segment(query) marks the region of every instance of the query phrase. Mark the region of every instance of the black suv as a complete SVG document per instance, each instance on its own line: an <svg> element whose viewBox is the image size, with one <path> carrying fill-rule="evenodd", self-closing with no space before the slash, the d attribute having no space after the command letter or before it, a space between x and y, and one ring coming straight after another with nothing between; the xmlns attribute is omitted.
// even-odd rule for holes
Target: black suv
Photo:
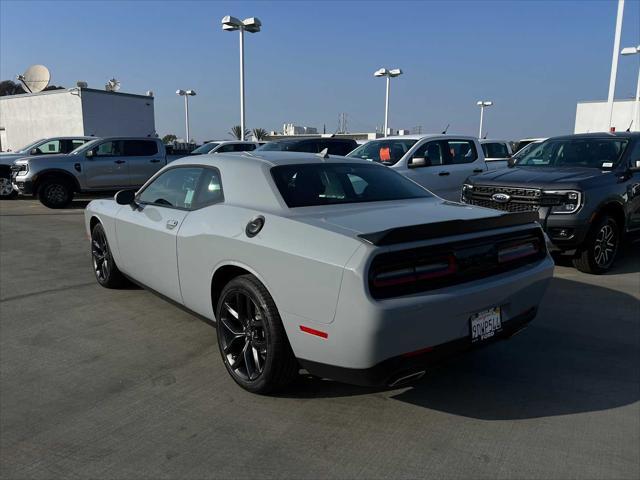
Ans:
<svg viewBox="0 0 640 480"><path fill-rule="evenodd" d="M488 172L468 178L462 188L462 202L511 212L538 211L540 221L555 249L573 256L574 267L586 273L603 273L613 265L623 234L640 230L640 133L621 132L571 135L551 138L543 142L518 159L508 168Z"/></svg>
<svg viewBox="0 0 640 480"><path fill-rule="evenodd" d="M284 151L301 152L318 153L328 148L328 154L333 155L344 156L351 151L355 149L358 145L355 140L343 138L338 138L323 137L319 138L287 139L272 141L261 146L256 150L267 151Z"/></svg>

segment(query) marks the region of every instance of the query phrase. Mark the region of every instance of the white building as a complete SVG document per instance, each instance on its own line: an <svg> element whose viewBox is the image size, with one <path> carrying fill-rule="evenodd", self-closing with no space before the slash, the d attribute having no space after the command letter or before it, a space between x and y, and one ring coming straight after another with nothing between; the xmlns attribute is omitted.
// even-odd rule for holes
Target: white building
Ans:
<svg viewBox="0 0 640 480"><path fill-rule="evenodd" d="M308 127L298 126L292 123L288 123L283 125L283 134L291 136L296 135L312 135L318 133L317 128L313 127Z"/></svg>
<svg viewBox="0 0 640 480"><path fill-rule="evenodd" d="M88 88L72 88L0 97L0 151L15 150L41 138L60 136L134 136L155 137L154 98L150 96L106 91Z"/></svg>
<svg viewBox="0 0 640 480"><path fill-rule="evenodd" d="M578 102L576 110L576 115L574 133L606 132L609 131L609 116L608 105L606 101L591 101L587 102ZM628 100L615 100L613 107L612 126L618 131L625 131L631 125L631 131L640 131L640 108L636 108L636 117L633 122L635 100L632 99Z"/></svg>

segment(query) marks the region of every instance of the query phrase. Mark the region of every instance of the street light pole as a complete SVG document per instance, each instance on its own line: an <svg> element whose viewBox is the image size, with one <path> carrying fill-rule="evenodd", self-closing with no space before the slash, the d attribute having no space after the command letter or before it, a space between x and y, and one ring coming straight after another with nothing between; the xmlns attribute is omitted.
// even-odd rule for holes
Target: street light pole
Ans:
<svg viewBox="0 0 640 480"><path fill-rule="evenodd" d="M482 138L483 122L483 118L484 108L487 107L494 105L492 101L478 101L477 104L480 108L480 121L478 137L480 139Z"/></svg>
<svg viewBox="0 0 640 480"><path fill-rule="evenodd" d="M618 54L620 50L620 41L623 18L625 0L618 0L618 4L615 35L614 40L610 81L608 95L608 127L610 131L612 128L612 120L614 100L616 81L618 61Z"/></svg>
<svg viewBox="0 0 640 480"><path fill-rule="evenodd" d="M223 31L239 31L240 63L240 118L241 140L245 140L245 131L246 127L245 120L245 98L244 75L244 32L247 31L250 33L258 33L261 29L261 23L259 19L254 17L247 18L242 21L232 16L224 16L221 22Z"/></svg>
<svg viewBox="0 0 640 480"><path fill-rule="evenodd" d="M634 105L632 121L632 126L638 131L640 131L640 119L638 115L640 108L640 70L639 68L635 100ZM634 47L629 47L625 48L621 51L621 55L633 55L640 54L640 45Z"/></svg>
<svg viewBox="0 0 640 480"><path fill-rule="evenodd" d="M388 136L388 119L389 107L390 85L390 79L393 77L397 77L403 73L401 69L397 68L389 70L385 68L382 68L373 73L375 77L386 77L386 85L385 108L384 133L384 137Z"/></svg>
<svg viewBox="0 0 640 480"><path fill-rule="evenodd" d="M189 105L188 98L191 96L196 96L196 92L193 90L176 90L176 94L184 97L185 103L185 115L186 137L186 142L190 144L190 138L189 117Z"/></svg>

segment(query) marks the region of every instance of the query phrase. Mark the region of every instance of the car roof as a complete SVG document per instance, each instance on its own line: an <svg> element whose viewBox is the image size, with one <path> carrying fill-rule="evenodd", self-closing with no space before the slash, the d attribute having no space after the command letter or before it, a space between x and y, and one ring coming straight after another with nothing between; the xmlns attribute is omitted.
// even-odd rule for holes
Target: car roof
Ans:
<svg viewBox="0 0 640 480"><path fill-rule="evenodd" d="M640 132L593 132L595 133L590 133L572 134L560 136L550 137L550 139L557 140L562 140L576 138L576 139L583 138L602 138L606 137L615 138L633 138L640 137Z"/></svg>
<svg viewBox="0 0 640 480"><path fill-rule="evenodd" d="M317 154L304 152L272 151L258 151L246 152L224 153L199 155L181 158L171 162L171 165L182 164L199 164L213 166L236 162L244 162L249 164L253 163L257 165L270 167L274 166L299 164L346 163L356 163L371 164L375 162L355 158L333 155L329 155L324 159Z"/></svg>
<svg viewBox="0 0 640 480"><path fill-rule="evenodd" d="M370 140L372 141L379 140L418 140L434 138L443 138L445 139L450 138L470 140L477 140L477 137L470 136L466 135L446 134L439 134L434 133L430 134L417 134L405 135L389 136Z"/></svg>
<svg viewBox="0 0 640 480"><path fill-rule="evenodd" d="M481 139L480 142L481 144L488 143L508 143L508 141L507 140L495 139Z"/></svg>
<svg viewBox="0 0 640 480"><path fill-rule="evenodd" d="M290 143L304 141L344 141L355 142L355 140L348 138L324 137L306 137L302 138L294 138L278 139L269 141L268 143Z"/></svg>

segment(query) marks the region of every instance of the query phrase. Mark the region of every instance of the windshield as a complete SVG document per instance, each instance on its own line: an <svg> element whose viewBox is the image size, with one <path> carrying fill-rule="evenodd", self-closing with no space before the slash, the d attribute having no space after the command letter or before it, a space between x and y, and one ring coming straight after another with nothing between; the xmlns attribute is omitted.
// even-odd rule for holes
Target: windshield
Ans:
<svg viewBox="0 0 640 480"><path fill-rule="evenodd" d="M100 141L100 139L95 139L97 140L92 140L85 143L77 147L68 154L73 155L77 155L80 151L85 149L85 148L89 149Z"/></svg>
<svg viewBox="0 0 640 480"><path fill-rule="evenodd" d="M536 141L534 142L529 143L519 150L513 155L513 159L516 160L522 157L527 154L531 151L542 142Z"/></svg>
<svg viewBox="0 0 640 480"><path fill-rule="evenodd" d="M46 140L47 139L40 139L30 144L15 151L15 153L26 153L30 151L32 149L36 147L40 144Z"/></svg>
<svg viewBox="0 0 640 480"><path fill-rule="evenodd" d="M429 192L395 171L374 165L347 163L308 164L302 164L278 166L271 169L272 176L285 202L290 208L323 205L381 201L418 198L428 198L432 196Z"/></svg>
<svg viewBox="0 0 640 480"><path fill-rule="evenodd" d="M297 141L279 141L275 142L268 142L261 146L257 148L257 150L264 151L290 151L292 147L295 147Z"/></svg>
<svg viewBox="0 0 640 480"><path fill-rule="evenodd" d="M349 153L346 157L351 157L369 160L385 164L386 165L392 165L398 162L417 141L409 139L397 140L388 140L376 140L368 142Z"/></svg>
<svg viewBox="0 0 640 480"><path fill-rule="evenodd" d="M192 151L191 154L206 154L210 152L212 150L220 144L215 142L214 142L210 142L204 144L197 148Z"/></svg>
<svg viewBox="0 0 640 480"><path fill-rule="evenodd" d="M517 156L516 165L521 166L552 167L580 167L606 169L615 167L624 152L628 143L627 139L607 138L571 138L567 139L548 140L538 144L534 144L529 151Z"/></svg>

